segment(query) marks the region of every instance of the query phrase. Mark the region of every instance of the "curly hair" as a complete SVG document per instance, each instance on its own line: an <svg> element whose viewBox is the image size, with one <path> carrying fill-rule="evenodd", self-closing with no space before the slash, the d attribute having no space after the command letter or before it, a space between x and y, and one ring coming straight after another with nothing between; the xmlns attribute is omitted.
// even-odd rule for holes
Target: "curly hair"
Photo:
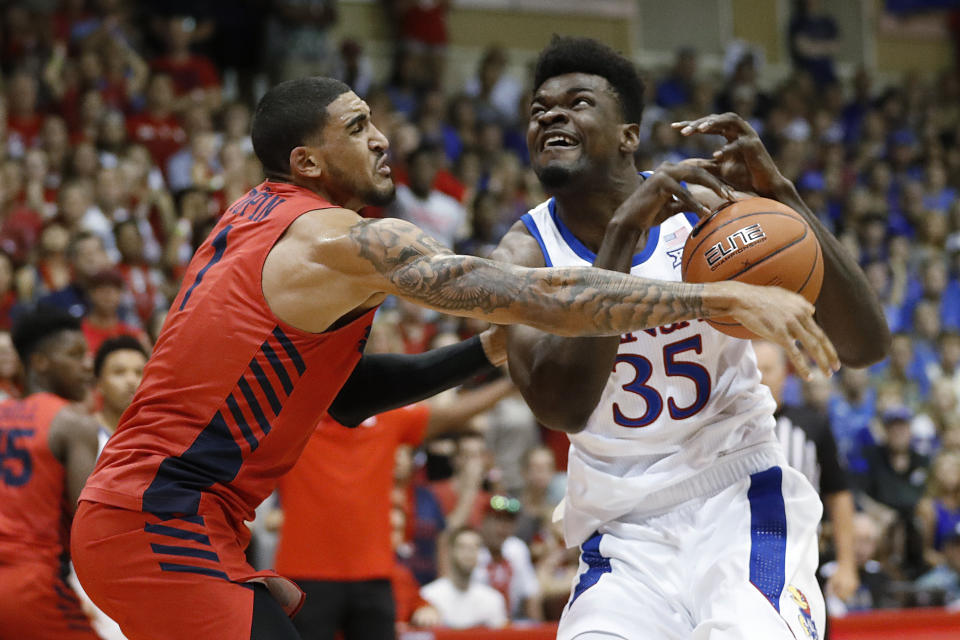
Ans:
<svg viewBox="0 0 960 640"><path fill-rule="evenodd" d="M606 45L590 38L574 37L565 37L554 35L550 43L539 55L536 66L533 86L535 91L547 80L553 77L570 73L582 73L604 77L612 88L618 99L626 123L639 123L642 118L644 85L633 63Z"/></svg>

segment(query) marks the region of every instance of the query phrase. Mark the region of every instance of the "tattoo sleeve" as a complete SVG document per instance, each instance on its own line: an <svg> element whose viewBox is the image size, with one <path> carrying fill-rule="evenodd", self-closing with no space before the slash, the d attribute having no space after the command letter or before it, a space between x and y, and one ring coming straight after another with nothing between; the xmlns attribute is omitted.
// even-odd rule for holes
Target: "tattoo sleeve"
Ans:
<svg viewBox="0 0 960 640"><path fill-rule="evenodd" d="M397 220L363 220L350 229L350 236L361 257L391 284L391 292L411 301L455 315L479 317L500 324L526 324L542 330L563 335L614 335L686 320L723 314L705 304L704 285L646 279L594 268L523 268L470 256L456 255L414 226Z"/></svg>

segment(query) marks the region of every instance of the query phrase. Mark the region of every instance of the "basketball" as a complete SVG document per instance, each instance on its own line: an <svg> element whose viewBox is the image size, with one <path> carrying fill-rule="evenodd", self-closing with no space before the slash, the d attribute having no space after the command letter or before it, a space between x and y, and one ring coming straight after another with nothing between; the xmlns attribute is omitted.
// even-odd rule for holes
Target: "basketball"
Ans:
<svg viewBox="0 0 960 640"><path fill-rule="evenodd" d="M781 203L767 198L755 197L724 205L696 225L685 243L681 265L683 281L695 283L704 283L733 280L756 285L779 286L798 293L813 304L819 294L823 277L823 262L822 251L814 233L800 213ZM716 329L734 337L748 339L757 337L729 316L706 320Z"/></svg>

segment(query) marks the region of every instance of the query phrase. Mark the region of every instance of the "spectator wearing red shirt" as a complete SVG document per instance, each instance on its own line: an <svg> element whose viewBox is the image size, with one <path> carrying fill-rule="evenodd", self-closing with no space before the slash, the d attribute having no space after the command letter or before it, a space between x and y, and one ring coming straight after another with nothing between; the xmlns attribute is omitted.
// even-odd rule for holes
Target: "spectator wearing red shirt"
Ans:
<svg viewBox="0 0 960 640"><path fill-rule="evenodd" d="M190 103L201 103L212 109L219 108L221 100L220 84L218 72L212 61L204 56L192 53L190 47L195 29L196 21L189 16L175 16L165 20L165 35L167 46L166 55L153 60L150 66L154 73L168 74L173 82L173 87L179 103L178 108L185 109Z"/></svg>
<svg viewBox="0 0 960 640"><path fill-rule="evenodd" d="M483 434L476 432L467 432L460 435L457 441L457 449L452 461L454 473L451 478L432 483L430 487L448 518L460 520L453 528L465 524L476 529L480 528L492 495L481 487L490 459ZM462 517L456 518L451 517L455 509L464 512Z"/></svg>
<svg viewBox="0 0 960 640"><path fill-rule="evenodd" d="M18 301L17 293L14 287L14 270L12 261L9 255L4 252L0 251L0 330L8 332L12 325L12 312Z"/></svg>
<svg viewBox="0 0 960 640"><path fill-rule="evenodd" d="M20 187L16 181L22 182L22 175L0 169L0 222L0 249L9 254L16 264L23 264L29 257L30 251L35 244L43 226L43 220L40 213L19 201Z"/></svg>
<svg viewBox="0 0 960 640"><path fill-rule="evenodd" d="M90 353L96 354L102 343L109 339L124 335L132 336L144 344L145 349L149 343L144 331L120 321L119 313L124 287L123 276L116 269L109 269L100 272L92 278L88 288L90 305L86 315L82 321L82 330L86 339Z"/></svg>
<svg viewBox="0 0 960 640"><path fill-rule="evenodd" d="M168 304L162 293L163 278L161 273L146 262L144 254L144 242L139 222L133 219L128 219L117 224L114 229L118 249L121 259L117 266L125 282L127 290L132 297L132 307L141 326L148 326L152 315L159 308L165 308Z"/></svg>
<svg viewBox="0 0 960 640"><path fill-rule="evenodd" d="M7 120L8 136L8 149L11 156L16 157L22 156L25 151L36 144L42 125L42 115L38 109L38 83L35 77L24 70L19 70L14 72L10 78L6 94L9 111Z"/></svg>
<svg viewBox="0 0 960 640"><path fill-rule="evenodd" d="M187 135L180 122L174 114L174 86L171 76L158 72L151 77L147 91L147 107L145 112L127 118L127 127L131 141L144 145L149 150L155 164L159 167L165 167L168 159L186 143Z"/></svg>

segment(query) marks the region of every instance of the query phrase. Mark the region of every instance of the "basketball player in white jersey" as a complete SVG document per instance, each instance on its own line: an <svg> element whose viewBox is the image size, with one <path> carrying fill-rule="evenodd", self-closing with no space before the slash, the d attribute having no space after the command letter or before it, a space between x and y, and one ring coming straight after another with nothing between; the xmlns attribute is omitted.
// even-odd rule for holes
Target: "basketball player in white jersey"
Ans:
<svg viewBox="0 0 960 640"><path fill-rule="evenodd" d="M807 479L786 464L774 434L774 401L760 379L750 342L723 335L696 319L611 338L559 338L525 327L510 327L508 340L511 375L541 423L570 434L567 493L561 507L566 544L581 546L581 567L559 625L559 640L787 639L821 637L824 618L823 600L814 575L817 564L816 531L823 507ZM532 210L506 234L493 258L529 267L587 265L672 281L679 280L683 244L697 218L678 207L678 200L697 215L705 209L684 196L679 181L697 182L712 188L690 186L689 193L708 206L717 206L724 193L694 170L708 170L736 189L774 198L800 210L815 228L825 259L825 277L815 316L847 365L864 366L883 357L890 336L880 309L861 271L802 204L792 184L779 174L756 135L732 113L681 125L681 134L712 133L726 135L730 143L716 160L667 165L639 176L632 160L639 143L642 85L631 63L599 43L586 39L558 38L541 53L537 66L527 137L532 165L551 199ZM790 343L790 358L805 376L810 370L796 346Z"/></svg>

